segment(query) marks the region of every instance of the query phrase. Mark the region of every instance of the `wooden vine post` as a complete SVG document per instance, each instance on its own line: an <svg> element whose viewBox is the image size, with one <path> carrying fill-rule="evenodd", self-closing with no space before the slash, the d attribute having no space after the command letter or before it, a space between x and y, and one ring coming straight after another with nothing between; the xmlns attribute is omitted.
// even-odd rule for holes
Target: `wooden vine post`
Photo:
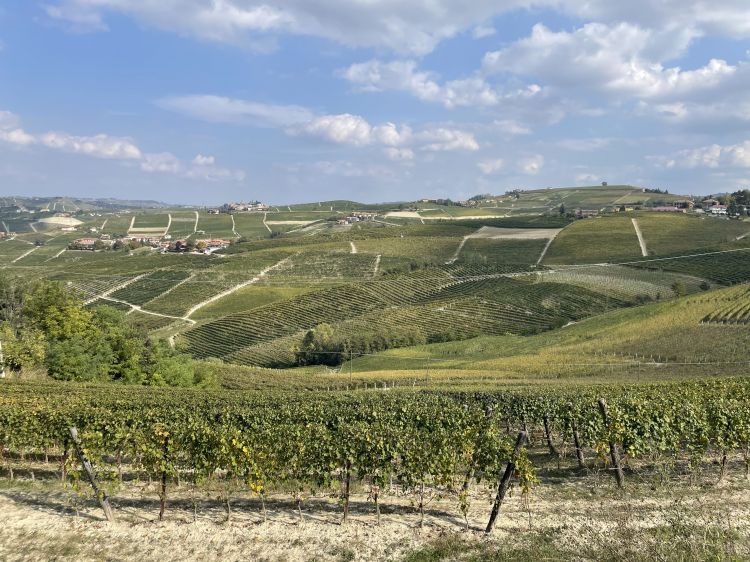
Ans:
<svg viewBox="0 0 750 562"><path fill-rule="evenodd" d="M498 489L491 513L485 532L486 534L490 534L494 527L503 501L509 487L516 468L515 460L520 454L524 444L527 439L527 432L521 431L518 436L516 442L512 455L507 464L503 475L498 484Z"/></svg>
<svg viewBox="0 0 750 562"><path fill-rule="evenodd" d="M620 454L617 445L610 436L609 439L609 445L611 461L613 466L614 473L618 487L622 488L624 485L624 475L620 461ZM598 402L599 407L604 423L605 429L609 432L611 428L611 422L609 418L606 401L602 398Z"/></svg>
<svg viewBox="0 0 750 562"><path fill-rule="evenodd" d="M88 479L103 510L107 521L114 522L114 514L109 501L109 497L103 489L100 489L96 481L91 463L85 455L83 451L76 427L70 427L69 431L76 453L83 467Z"/></svg>
<svg viewBox="0 0 750 562"><path fill-rule="evenodd" d="M543 423L545 432L546 442L549 451L552 456L556 457L560 457L560 454L552 440L548 414L544 412L543 419Z"/></svg>
<svg viewBox="0 0 750 562"><path fill-rule="evenodd" d="M577 421L573 409L573 404L568 402L569 414L570 412L571 427L578 464L580 468L585 468L585 458L583 453Z"/></svg>

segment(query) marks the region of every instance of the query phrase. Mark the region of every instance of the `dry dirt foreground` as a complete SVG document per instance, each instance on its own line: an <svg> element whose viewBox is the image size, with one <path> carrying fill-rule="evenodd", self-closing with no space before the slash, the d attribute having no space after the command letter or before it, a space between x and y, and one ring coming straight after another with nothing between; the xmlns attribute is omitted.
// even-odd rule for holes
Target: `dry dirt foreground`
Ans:
<svg viewBox="0 0 750 562"><path fill-rule="evenodd" d="M341 526L341 507L332 496L307 497L303 503L303 520L301 524L290 495L274 495L267 500L268 519L264 522L259 499L237 493L232 495L232 517L228 523L225 509L216 496L200 494L196 521L188 484L172 494L164 522L159 522L155 486L130 487L117 493L113 501L117 519L112 525L104 522L100 508L90 498L82 499L71 490L47 483L0 480L0 509L4 525L0 538L0 560L136 560L141 561L224 560L293 561L397 560L437 540L454 537L474 547L505 547L541 536L566 553L582 553L570 559L592 559L586 549L647 547L648 533L665 528L681 534L697 529L696 540L718 528L733 535L733 551L749 557L750 515L750 483L735 474L719 486L707 483L656 490L652 484L630 483L627 495L617 491L605 473L539 486L529 498L516 491L506 501L494 533L489 539L482 533L491 505L492 490L480 487L473 492L466 531L454 497L433 496L427 505L424 525L420 528L414 495L394 493L382 497L382 523L378 526L366 493L353 495L349 522Z"/></svg>

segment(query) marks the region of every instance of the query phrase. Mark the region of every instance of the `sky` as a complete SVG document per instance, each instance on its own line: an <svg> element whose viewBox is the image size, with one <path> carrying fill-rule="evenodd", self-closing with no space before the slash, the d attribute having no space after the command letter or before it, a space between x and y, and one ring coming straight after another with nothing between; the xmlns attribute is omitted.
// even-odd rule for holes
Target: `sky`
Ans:
<svg viewBox="0 0 750 562"><path fill-rule="evenodd" d="M279 204L345 198L366 202L411 200L424 197L466 198L479 193L502 193L509 189L593 185L603 182L656 187L683 194L717 193L750 187L750 6L746 0L471 0L199 0L1 0L0 5L0 194L154 199L172 203L206 204L255 199Z"/></svg>

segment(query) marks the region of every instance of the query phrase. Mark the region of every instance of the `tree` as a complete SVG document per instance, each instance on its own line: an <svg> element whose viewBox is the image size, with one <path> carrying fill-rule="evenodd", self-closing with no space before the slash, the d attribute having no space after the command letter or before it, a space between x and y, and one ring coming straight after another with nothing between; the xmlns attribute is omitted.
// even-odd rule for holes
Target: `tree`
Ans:
<svg viewBox="0 0 750 562"><path fill-rule="evenodd" d="M565 206L564 203L561 203L559 210L559 215L561 216L565 216L566 212Z"/></svg>
<svg viewBox="0 0 750 562"><path fill-rule="evenodd" d="M683 281L678 280L673 283L671 287L677 297L683 296L687 294L687 289Z"/></svg>

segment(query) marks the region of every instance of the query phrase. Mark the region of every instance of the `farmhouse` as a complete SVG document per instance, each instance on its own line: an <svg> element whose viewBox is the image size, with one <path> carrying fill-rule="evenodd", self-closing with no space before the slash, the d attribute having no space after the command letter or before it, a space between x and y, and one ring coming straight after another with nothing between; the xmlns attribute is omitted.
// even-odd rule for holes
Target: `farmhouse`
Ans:
<svg viewBox="0 0 750 562"><path fill-rule="evenodd" d="M649 209L654 212L669 212L686 213L688 209L684 208L680 208L673 206L656 206Z"/></svg>
<svg viewBox="0 0 750 562"><path fill-rule="evenodd" d="M709 198L702 200L701 205L703 209L707 211L711 209L711 208L720 204L721 203L717 200L712 198Z"/></svg>
<svg viewBox="0 0 750 562"><path fill-rule="evenodd" d="M97 240L96 238L90 238L80 238L73 241L70 246L71 249L82 250L94 250Z"/></svg>
<svg viewBox="0 0 750 562"><path fill-rule="evenodd" d="M599 215L599 209L583 209L579 208L575 210L576 217L583 218L591 217Z"/></svg>

